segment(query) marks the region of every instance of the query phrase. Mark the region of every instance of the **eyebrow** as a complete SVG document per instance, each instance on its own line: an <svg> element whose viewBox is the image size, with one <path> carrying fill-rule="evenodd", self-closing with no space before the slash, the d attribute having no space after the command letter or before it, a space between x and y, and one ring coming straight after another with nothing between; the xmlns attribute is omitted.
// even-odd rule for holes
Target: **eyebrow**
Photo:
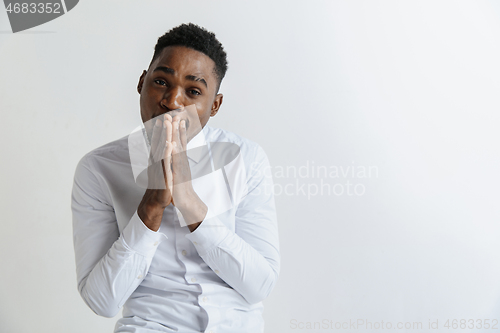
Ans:
<svg viewBox="0 0 500 333"><path fill-rule="evenodd" d="M198 76L192 75L188 75L187 74L186 79L193 81L202 82L208 89L207 81L206 83L205 79L197 77Z"/></svg>
<svg viewBox="0 0 500 333"><path fill-rule="evenodd" d="M194 75L188 75L185 77L187 80L199 82L203 83L208 89L208 86L206 80L202 78L200 78ZM165 66L159 66L154 69L153 72L160 71L164 72L167 74L175 74L175 70Z"/></svg>
<svg viewBox="0 0 500 333"><path fill-rule="evenodd" d="M160 67L156 67L153 71L154 72L158 71L162 71L168 74L175 74L175 71L172 69L168 67L162 66L158 66Z"/></svg>

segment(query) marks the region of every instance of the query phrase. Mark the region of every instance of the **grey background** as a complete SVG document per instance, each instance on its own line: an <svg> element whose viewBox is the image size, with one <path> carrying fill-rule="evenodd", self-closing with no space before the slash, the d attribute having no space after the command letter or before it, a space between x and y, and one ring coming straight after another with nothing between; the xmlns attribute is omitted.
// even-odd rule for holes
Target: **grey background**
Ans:
<svg viewBox="0 0 500 333"><path fill-rule="evenodd" d="M130 133L140 121L136 86L140 74L149 63L157 37L173 26L191 21L215 32L229 54L229 70L221 89L225 97L220 113L208 125L228 129L260 143L274 166L292 169L308 165L343 168L375 166L379 174L364 178L350 175L335 177L275 177L276 185L289 188L289 194L276 195L281 240L282 270L277 286L265 303L266 332L307 332L293 327L293 323L327 320L338 322L361 319L376 322L422 322L425 332L429 321L439 320L441 330L446 319L500 319L500 273L499 150L500 26L498 1L262 1L242 2L220 1L108 1L86 0L62 17L26 32L11 34L5 11L0 9L0 67L1 153L0 312L0 332L111 332L116 320L98 317L89 310L77 292L72 242L70 195L75 165L87 151ZM363 184L364 195L310 195L321 182L332 184ZM309 197L298 190L302 184L310 187Z"/></svg>

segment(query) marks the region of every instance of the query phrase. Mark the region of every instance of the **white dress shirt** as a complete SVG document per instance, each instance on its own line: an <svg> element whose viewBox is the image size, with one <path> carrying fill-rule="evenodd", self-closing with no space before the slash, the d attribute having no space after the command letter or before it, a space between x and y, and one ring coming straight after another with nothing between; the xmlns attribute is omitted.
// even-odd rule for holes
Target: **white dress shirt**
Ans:
<svg viewBox="0 0 500 333"><path fill-rule="evenodd" d="M190 232L178 210L170 204L165 210L160 229L155 232L146 227L137 214L137 209L145 191L138 170L132 151L140 151L128 135L94 150L83 157L76 168L72 197L74 243L78 289L86 304L99 316L114 317L123 306L123 318L119 319L114 332L209 332L214 333L263 332L262 302L269 294L277 281L280 265L278 236L272 182L268 159L260 146L233 133L205 126L188 144L188 158L193 177L193 188L208 208L207 216L197 229ZM232 149L213 149L219 143L233 143L232 156L221 165L218 156ZM198 152L208 146L208 161ZM211 172L207 173L207 164Z"/></svg>

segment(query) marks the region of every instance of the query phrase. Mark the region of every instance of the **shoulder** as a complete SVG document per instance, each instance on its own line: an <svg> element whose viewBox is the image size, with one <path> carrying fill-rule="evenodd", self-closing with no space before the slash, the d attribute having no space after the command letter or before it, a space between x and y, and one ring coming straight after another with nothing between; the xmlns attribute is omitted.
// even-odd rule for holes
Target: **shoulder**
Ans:
<svg viewBox="0 0 500 333"><path fill-rule="evenodd" d="M216 128L208 126L205 126L204 130L205 132L206 139L208 143L215 142L227 142L232 143L239 147L242 154L246 155L259 153L263 151L259 144L249 139L243 137L233 132L228 131L220 128Z"/></svg>
<svg viewBox="0 0 500 333"><path fill-rule="evenodd" d="M269 162L267 155L259 144L251 140L229 131L224 130L219 128L215 128L206 126L204 129L207 143L211 146L212 155L217 157L215 159L224 165L235 159L238 155L242 158L246 171L249 174L253 173L268 166ZM226 143L232 143L229 145Z"/></svg>
<svg viewBox="0 0 500 333"><path fill-rule="evenodd" d="M121 163L125 162L130 161L128 150L129 150L128 143L128 135L118 139L110 142L92 150L84 155L80 160L77 166L77 170L82 168L89 169L95 169L99 165L103 163Z"/></svg>
<svg viewBox="0 0 500 333"><path fill-rule="evenodd" d="M92 150L92 151L89 152L84 156L95 157L110 155L122 152L127 152L128 150L128 141L129 135L127 135L121 138L110 142Z"/></svg>

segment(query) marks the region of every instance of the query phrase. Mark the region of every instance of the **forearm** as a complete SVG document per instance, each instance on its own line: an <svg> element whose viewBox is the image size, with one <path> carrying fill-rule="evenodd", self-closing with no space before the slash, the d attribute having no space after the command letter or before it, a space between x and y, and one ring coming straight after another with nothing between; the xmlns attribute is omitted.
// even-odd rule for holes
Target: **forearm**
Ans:
<svg viewBox="0 0 500 333"><path fill-rule="evenodd" d="M190 232L194 232L200 225L205 218L207 214L208 208L206 204L198 197L194 191L193 192L192 196L186 204L176 206L179 210L184 218L184 222L188 225Z"/></svg>
<svg viewBox="0 0 500 333"><path fill-rule="evenodd" d="M86 303L96 314L106 317L112 317L116 315L125 301L142 281L143 277L147 274L151 260L135 253L126 248L121 240L117 241L110 250L96 265L87 277L80 281L78 288L81 295Z"/></svg>
<svg viewBox="0 0 500 333"><path fill-rule="evenodd" d="M99 246L89 242L80 245L77 254L77 270L79 274L78 289L85 302L96 314L107 317L112 317L117 314L123 304L142 281L147 274L153 257L160 240L157 234L149 230L146 229L135 213L134 216L122 233L103 257L89 270L92 258L88 258L85 254L91 246ZM89 273L85 276L81 273L85 271Z"/></svg>
<svg viewBox="0 0 500 333"><path fill-rule="evenodd" d="M279 251L277 247L272 245L265 248L259 248L260 251L248 243L238 235L230 230L216 218L202 222L198 230L187 236L193 243L200 256L215 273L223 280L246 299L250 303L256 303L265 299L271 292L278 278L279 272Z"/></svg>
<svg viewBox="0 0 500 333"><path fill-rule="evenodd" d="M145 193L142 200L137 209L137 214L139 218L143 221L144 225L153 231L156 231L160 228L164 210L165 208L160 205L155 198L158 194L158 190L147 189Z"/></svg>
<svg viewBox="0 0 500 333"><path fill-rule="evenodd" d="M225 242L212 251L208 252L203 258L206 263L214 270L219 271L219 277L227 283L240 294L250 303L256 303L262 301L269 296L277 281L279 272L278 262L271 262L236 235L227 238ZM230 251L234 248L238 248L238 251Z"/></svg>

